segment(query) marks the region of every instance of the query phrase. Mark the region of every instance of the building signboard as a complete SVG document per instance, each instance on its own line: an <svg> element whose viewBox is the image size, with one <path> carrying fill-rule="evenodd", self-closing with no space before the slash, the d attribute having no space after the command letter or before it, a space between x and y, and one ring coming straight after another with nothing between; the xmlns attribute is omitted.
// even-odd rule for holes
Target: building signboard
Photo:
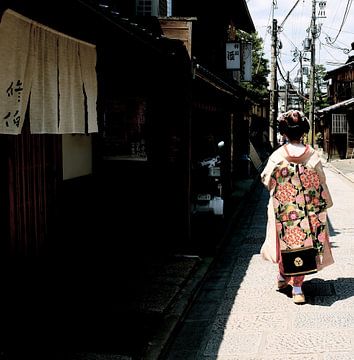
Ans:
<svg viewBox="0 0 354 360"><path fill-rule="evenodd" d="M229 42L227 43L226 44L226 68L235 70L240 69L241 62L240 59L241 58L240 53L240 43L236 42Z"/></svg>

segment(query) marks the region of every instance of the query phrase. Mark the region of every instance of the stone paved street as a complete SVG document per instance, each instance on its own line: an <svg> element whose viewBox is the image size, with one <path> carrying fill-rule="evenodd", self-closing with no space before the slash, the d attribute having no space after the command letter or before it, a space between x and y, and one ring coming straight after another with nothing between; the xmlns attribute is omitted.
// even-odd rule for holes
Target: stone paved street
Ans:
<svg viewBox="0 0 354 360"><path fill-rule="evenodd" d="M179 331L164 357L167 360L181 359L186 360L276 360L280 359L299 360L354 360L354 220L353 216L354 192L354 184L328 164L324 164L329 187L335 204L328 211L331 241L335 264L316 274L306 276L303 288L308 302L303 305L295 305L289 292L280 292L276 290L276 282L277 266L261 259L259 251L264 238L266 226L266 206L269 193L259 184L234 227L228 243L209 275Z"/></svg>
<svg viewBox="0 0 354 360"><path fill-rule="evenodd" d="M354 182L354 159L337 159L328 163L329 166L333 168L349 180L353 182Z"/></svg>

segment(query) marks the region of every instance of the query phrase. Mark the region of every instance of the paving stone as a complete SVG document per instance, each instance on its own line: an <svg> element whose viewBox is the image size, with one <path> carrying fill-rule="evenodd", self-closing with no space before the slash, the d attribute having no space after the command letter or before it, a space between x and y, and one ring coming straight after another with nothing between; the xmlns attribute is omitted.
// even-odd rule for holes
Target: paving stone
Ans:
<svg viewBox="0 0 354 360"><path fill-rule="evenodd" d="M224 299L227 300L229 299L234 300L237 298L241 300L246 300L253 303L261 302L267 304L271 302L271 299L277 299L281 296L282 297L287 297L284 293L280 293L271 287L270 288L264 287L253 287L251 288L246 286L238 288L229 287L224 294ZM271 298L268 297L271 296Z"/></svg>
<svg viewBox="0 0 354 360"><path fill-rule="evenodd" d="M264 313L260 314L254 313L246 313L234 311L231 315L227 316L217 316L212 327L212 331L217 332L239 330L266 330L270 329L277 330L286 330L288 325L288 318L286 313L276 312L278 313Z"/></svg>
<svg viewBox="0 0 354 360"><path fill-rule="evenodd" d="M257 360L259 359L258 356L242 354L234 354L236 355L226 356L217 356L217 360ZM199 360L215 360L215 356L204 356L199 358L197 359Z"/></svg>
<svg viewBox="0 0 354 360"><path fill-rule="evenodd" d="M70 355L69 359L72 360L133 360L133 358L129 356L104 353L83 352L81 352L83 353L75 353L71 355Z"/></svg>
<svg viewBox="0 0 354 360"><path fill-rule="evenodd" d="M327 313L323 312L308 312L298 313L294 318L293 327L297 329L313 329L317 330L326 329L347 329L354 328L354 314L350 312L333 312Z"/></svg>
<svg viewBox="0 0 354 360"><path fill-rule="evenodd" d="M307 296L306 294L306 304L302 307L307 307L316 308L320 311L323 311L322 307L330 307L334 309L339 309L342 307L341 306L338 302L338 296ZM315 308L314 311L316 311Z"/></svg>
<svg viewBox="0 0 354 360"><path fill-rule="evenodd" d="M168 360L197 360L198 353L196 352L198 351L183 351L177 350L179 351L175 351L169 355L164 359Z"/></svg>
<svg viewBox="0 0 354 360"><path fill-rule="evenodd" d="M354 264L352 263L350 264L343 264L341 267L341 273L343 277L349 277L354 275Z"/></svg>
<svg viewBox="0 0 354 360"><path fill-rule="evenodd" d="M287 354L286 359L287 360L318 360L320 359L318 355L316 354ZM257 359L262 360L284 360L284 355L280 354L279 355L261 356Z"/></svg>
<svg viewBox="0 0 354 360"><path fill-rule="evenodd" d="M284 294L277 292L273 290L268 293L261 291L257 292L257 289L252 289L255 291L248 290L243 293L239 292L235 298L225 299L221 304L218 310L218 315L225 314L229 314L233 312L246 312L250 313L255 312L259 313L266 312L275 312L281 309L287 308L290 312L293 307L295 309L296 307L291 298Z"/></svg>
<svg viewBox="0 0 354 360"><path fill-rule="evenodd" d="M156 284L162 285L165 284L171 284L181 286L186 280L186 278L184 277L176 277L161 275L157 275L153 280L152 284L153 286Z"/></svg>
<svg viewBox="0 0 354 360"><path fill-rule="evenodd" d="M205 284L204 288L207 289L225 289L230 280L231 272L223 272L225 273L220 273L214 274L209 277L207 282Z"/></svg>
<svg viewBox="0 0 354 360"><path fill-rule="evenodd" d="M337 352L339 353L327 353L323 355L323 360L354 360L354 353L350 352L352 353Z"/></svg>
<svg viewBox="0 0 354 360"><path fill-rule="evenodd" d="M170 277L174 276L179 277L187 277L199 261L198 258L186 258L180 257L182 258L177 258L173 261L165 265L164 265L162 270L165 275Z"/></svg>
<svg viewBox="0 0 354 360"><path fill-rule="evenodd" d="M226 290L225 288L221 289L211 289L207 288L202 290L199 292L199 300L202 301L211 302L215 301L216 302L221 301L221 300L224 296Z"/></svg>
<svg viewBox="0 0 354 360"><path fill-rule="evenodd" d="M174 344L174 352L179 352L186 351L190 352L194 351L199 348L199 345L202 341L208 329L210 322L205 320L201 321L186 322L182 328L180 332L181 336Z"/></svg>
<svg viewBox="0 0 354 360"><path fill-rule="evenodd" d="M284 334L283 332L273 332L268 335L264 349L267 354L275 353L274 354L280 353L287 354L305 353L309 354L327 351L327 352L334 351L346 351L348 352L352 350L352 331L343 331L339 332L334 330L332 331L319 331L319 332L299 330L300 331L290 331Z"/></svg>
<svg viewBox="0 0 354 360"><path fill-rule="evenodd" d="M282 354L278 355L273 355L269 356L265 355L247 355L243 354L245 355L222 356L218 356L216 360L285 360L283 355ZM294 355L288 354L287 353L286 360L320 360L319 356L316 354L298 354ZM215 360L215 357L201 357L203 358L198 358L198 360Z"/></svg>
<svg viewBox="0 0 354 360"><path fill-rule="evenodd" d="M241 245L240 250L241 251L240 255L241 257L243 253L248 255L249 257L249 254L259 254L261 248L261 244L248 244L246 243Z"/></svg>
<svg viewBox="0 0 354 360"><path fill-rule="evenodd" d="M213 355L217 356L232 355L238 355L244 353L246 354L257 353L261 343L261 332L228 331L222 334L217 333L212 335L204 350L203 355Z"/></svg>
<svg viewBox="0 0 354 360"><path fill-rule="evenodd" d="M315 280L305 281L303 285L303 290L306 295L311 296L332 296L336 295L334 290L333 281L326 281L322 279L317 279Z"/></svg>
<svg viewBox="0 0 354 360"><path fill-rule="evenodd" d="M337 295L342 299L354 296L354 279L353 277L351 278L346 278L348 279L342 278L338 278L334 283L334 288Z"/></svg>
<svg viewBox="0 0 354 360"><path fill-rule="evenodd" d="M338 299L334 305L341 306L344 310L344 308L349 310L354 311L354 298L353 296L351 297L340 299Z"/></svg>
<svg viewBox="0 0 354 360"><path fill-rule="evenodd" d="M334 281L336 280L338 276L344 276L343 269L343 268L341 265L340 267L335 264L331 266L322 270L316 274L318 279L319 277L323 280L330 280ZM315 274L310 277L310 275L307 275L305 279L305 281L306 281L312 278L315 278Z"/></svg>
<svg viewBox="0 0 354 360"><path fill-rule="evenodd" d="M209 301L209 302L197 300L193 305L188 313L188 319L194 321L206 320L210 319L214 319L215 316L220 306L220 302L219 300L215 301Z"/></svg>
<svg viewBox="0 0 354 360"><path fill-rule="evenodd" d="M266 230L264 225L263 224L259 226L252 225L252 232L246 235L243 242L246 244L248 244L261 245L264 241L266 233ZM254 220L253 222L258 224L258 220Z"/></svg>
<svg viewBox="0 0 354 360"><path fill-rule="evenodd" d="M229 287L236 286L243 287L264 288L268 288L276 286L276 274L268 271L262 272L255 272L250 275L244 276L242 278L241 274L237 274L232 276L228 285Z"/></svg>
<svg viewBox="0 0 354 360"><path fill-rule="evenodd" d="M276 279L277 271L275 271L275 268L261 266L259 263L258 265L254 265L249 267L246 271L246 275L243 281L251 284L249 285L253 285L257 286L257 283L265 282L268 283L276 283Z"/></svg>
<svg viewBox="0 0 354 360"><path fill-rule="evenodd" d="M149 313L163 313L176 295L180 289L178 286L172 285L166 285L162 287L158 286L154 286L150 288L148 292L141 294L135 305L138 310L142 312Z"/></svg>

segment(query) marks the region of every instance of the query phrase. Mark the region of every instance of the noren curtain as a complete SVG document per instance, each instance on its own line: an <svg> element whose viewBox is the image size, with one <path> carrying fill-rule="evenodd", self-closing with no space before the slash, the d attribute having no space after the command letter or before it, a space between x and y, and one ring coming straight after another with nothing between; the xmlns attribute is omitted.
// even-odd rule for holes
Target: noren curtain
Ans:
<svg viewBox="0 0 354 360"><path fill-rule="evenodd" d="M30 131L34 134L41 134L92 133L98 131L96 105L97 97L96 52L95 45L70 37L31 20L9 9L4 12L0 25L0 98L0 134L20 134L23 126L24 117L29 104Z"/></svg>

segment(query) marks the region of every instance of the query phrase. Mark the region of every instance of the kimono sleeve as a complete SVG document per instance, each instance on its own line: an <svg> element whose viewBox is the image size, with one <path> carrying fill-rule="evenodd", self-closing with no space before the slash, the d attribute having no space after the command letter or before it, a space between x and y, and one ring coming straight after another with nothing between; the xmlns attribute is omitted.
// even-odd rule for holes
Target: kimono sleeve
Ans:
<svg viewBox="0 0 354 360"><path fill-rule="evenodd" d="M325 207L329 208L333 206L333 201L328 187L326 182L326 178L321 161L319 161L315 167L315 169L319 177L321 185L322 185L323 193L321 194L322 196L326 201L327 206Z"/></svg>
<svg viewBox="0 0 354 360"><path fill-rule="evenodd" d="M278 161L276 156L272 157L270 157L264 169L260 175L262 183L269 189L267 190L271 190L271 177L274 170L277 165L278 165L279 161Z"/></svg>
<svg viewBox="0 0 354 360"><path fill-rule="evenodd" d="M311 156L311 157L308 162L309 165L313 168L314 168L317 173L319 177L320 183L322 187L322 192L321 196L326 200L327 208L329 208L333 206L333 202L326 180L326 176L324 172L322 163L319 154L315 151Z"/></svg>

